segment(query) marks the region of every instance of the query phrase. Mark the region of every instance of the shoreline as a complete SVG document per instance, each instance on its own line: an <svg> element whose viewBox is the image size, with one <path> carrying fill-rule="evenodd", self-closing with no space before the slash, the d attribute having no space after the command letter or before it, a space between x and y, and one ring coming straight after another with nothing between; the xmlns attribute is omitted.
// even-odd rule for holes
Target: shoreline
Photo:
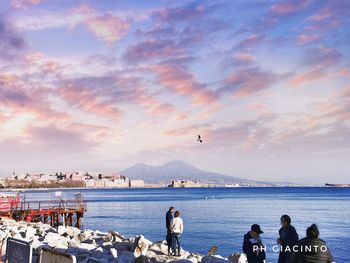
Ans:
<svg viewBox="0 0 350 263"><path fill-rule="evenodd" d="M226 189L247 189L252 188L256 189L263 188L265 189L270 188L330 188L328 189L337 188L350 188L350 186L321 186L323 185L317 186L318 185L313 186L309 186L305 185L306 186L251 186L229 187L222 186L208 187L154 187L100 187L72 187L50 188L1 188L0 191L7 192L5 191L13 192L17 192L40 191L46 191L53 190L51 191L70 190L124 190L131 189L129 190L142 189L211 189L215 188Z"/></svg>
<svg viewBox="0 0 350 263"><path fill-rule="evenodd" d="M181 256L172 256L167 253L168 248L165 240L159 241L154 243L147 239L141 234L134 237L128 238L115 231L104 232L97 230L85 229L81 230L77 228L68 226L59 226L55 228L43 223L34 223L22 221L17 221L7 218L0 218L1 255L3 261L6 251L6 239L10 237L28 242L31 244L33 254L32 263L38 261L41 248L48 248L63 253L75 256L78 263L86 263L90 260L95 260L102 263L112 262L125 263L161 263L177 262L200 263L243 263L246 255L238 253L233 254L227 258L217 255L206 256L195 252L191 252L181 249Z"/></svg>

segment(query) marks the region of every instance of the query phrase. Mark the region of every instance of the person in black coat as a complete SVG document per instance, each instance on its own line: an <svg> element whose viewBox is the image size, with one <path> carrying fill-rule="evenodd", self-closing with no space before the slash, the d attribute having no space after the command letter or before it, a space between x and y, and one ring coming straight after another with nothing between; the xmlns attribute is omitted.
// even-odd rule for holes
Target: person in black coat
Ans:
<svg viewBox="0 0 350 263"><path fill-rule="evenodd" d="M166 214L166 224L167 232L166 239L168 247L168 255L172 254L171 253L170 250L172 246L172 235L170 227L171 220L173 219L174 207L170 207Z"/></svg>
<svg viewBox="0 0 350 263"><path fill-rule="evenodd" d="M299 238L297 233L295 229L291 224L291 218L287 215L283 215L280 220L281 220L281 224L282 226L279 231L279 238L277 239L277 243L281 245L281 248L279 256L278 263L289 263L293 248L293 246L297 245Z"/></svg>
<svg viewBox="0 0 350 263"><path fill-rule="evenodd" d="M319 232L318 228L316 224L312 224L311 226L307 228L306 237L300 240L297 247L297 252L293 253L291 257L290 263L333 263L333 257L329 249L326 244L326 242L319 238Z"/></svg>
<svg viewBox="0 0 350 263"><path fill-rule="evenodd" d="M265 246L262 243L260 236L263 232L260 228L260 226L254 223L251 227L251 231L247 232L247 233L248 234L244 235L243 248L243 252L247 255L248 263L263 263L266 258L265 250L266 250Z"/></svg>

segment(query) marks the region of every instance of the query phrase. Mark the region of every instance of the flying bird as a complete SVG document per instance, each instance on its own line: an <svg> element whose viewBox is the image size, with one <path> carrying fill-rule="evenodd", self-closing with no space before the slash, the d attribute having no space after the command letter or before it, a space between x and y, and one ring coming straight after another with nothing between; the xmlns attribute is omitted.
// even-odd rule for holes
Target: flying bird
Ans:
<svg viewBox="0 0 350 263"><path fill-rule="evenodd" d="M200 135L198 133L198 137L197 141L201 143L203 142Z"/></svg>

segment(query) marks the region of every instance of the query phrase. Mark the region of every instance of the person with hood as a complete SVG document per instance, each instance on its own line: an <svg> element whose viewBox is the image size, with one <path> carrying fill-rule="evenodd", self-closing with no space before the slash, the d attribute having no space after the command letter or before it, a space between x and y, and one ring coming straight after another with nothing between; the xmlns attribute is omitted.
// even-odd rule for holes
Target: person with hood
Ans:
<svg viewBox="0 0 350 263"><path fill-rule="evenodd" d="M166 238L168 249L168 255L170 255L170 250L172 246L172 236L170 226L171 221L173 218L174 207L170 207L166 214L166 223L167 233Z"/></svg>
<svg viewBox="0 0 350 263"><path fill-rule="evenodd" d="M265 251L266 249L262 242L260 238L260 234L264 233L258 224L253 224L251 227L251 231L247 232L248 233L244 235L243 248L243 252L247 255L248 263L264 263L266 256Z"/></svg>
<svg viewBox="0 0 350 263"><path fill-rule="evenodd" d="M181 217L180 216L180 212L178 211L176 211L174 215L174 217L171 221L170 225L170 229L172 234L172 249L174 257L175 255L180 256L181 245L180 242L180 237L183 232L183 221ZM177 255L176 252L176 247L177 249Z"/></svg>
<svg viewBox="0 0 350 263"><path fill-rule="evenodd" d="M319 232L318 228L316 224L312 224L311 226L307 228L306 237L302 239L298 242L297 251L292 254L290 263L333 263L333 257L329 249L326 244L326 242L319 238Z"/></svg>
<svg viewBox="0 0 350 263"><path fill-rule="evenodd" d="M280 220L282 226L279 231L279 238L277 239L277 243L282 246L281 247L280 254L279 253L278 263L289 263L292 252L293 246L297 245L299 238L297 233L295 229L291 224L291 218L287 215L283 215Z"/></svg>

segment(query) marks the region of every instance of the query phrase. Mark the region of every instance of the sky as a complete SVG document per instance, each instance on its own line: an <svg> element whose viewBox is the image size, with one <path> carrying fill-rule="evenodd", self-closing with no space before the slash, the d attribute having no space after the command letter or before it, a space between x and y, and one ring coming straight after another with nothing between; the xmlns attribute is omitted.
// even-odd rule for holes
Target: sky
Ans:
<svg viewBox="0 0 350 263"><path fill-rule="evenodd" d="M203 170L255 180L286 181L301 183L350 183L350 30L350 9L348 0L284 0L280 1L248 0L188 1L94 0L1 0L0 5L0 176L8 176L15 172L97 171L106 173L119 172L137 163L160 165L173 160L183 160ZM197 134L202 135L203 143L197 142Z"/></svg>

